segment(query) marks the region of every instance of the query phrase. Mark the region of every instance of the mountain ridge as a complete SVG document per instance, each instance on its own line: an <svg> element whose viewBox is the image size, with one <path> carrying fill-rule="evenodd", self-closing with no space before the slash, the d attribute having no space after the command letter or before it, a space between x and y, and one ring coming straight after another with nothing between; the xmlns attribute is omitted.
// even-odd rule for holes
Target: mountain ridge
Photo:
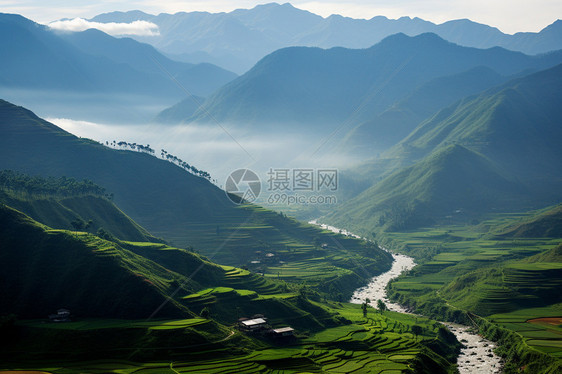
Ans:
<svg viewBox="0 0 562 374"><path fill-rule="evenodd" d="M135 94L154 97L160 96L178 100L184 94L158 65L166 66L181 84L198 94L208 95L223 84L236 76L234 74L208 64L194 65L172 61L162 55L151 46L140 43L130 38L120 39L112 37L98 30L88 30L81 33L62 33L36 23L19 15L0 13L0 28L6 56L0 63L0 87L9 88L96 93Z"/></svg>
<svg viewBox="0 0 562 374"><path fill-rule="evenodd" d="M383 16L375 16L367 20L334 15L325 18L295 7L288 3L282 4L270 3L259 5L251 9L238 9L228 13L219 13L197 12L153 15L136 11L128 12L116 12L97 15L90 20L98 22L130 22L140 19L152 22L160 27L161 37L138 37L137 39L150 43L166 53L178 56L182 55L191 62L204 61L211 62L241 74L248 70L261 58L277 49L290 46L316 46L324 48L339 46L351 48L366 48L393 34L400 32L413 36L426 32L433 32L450 41L469 47L486 48L497 46L530 54L535 54L562 49L560 21L555 21L537 33L517 33L513 35L503 33L494 27L464 19L453 20L438 24L418 18L402 17L398 19L390 19ZM239 38L230 39L230 35L234 30ZM278 26L280 22L291 26L282 28ZM211 32L208 27L211 22L215 25ZM265 39L259 34L267 34ZM287 14L293 15L287 20ZM225 43L229 39L233 44Z"/></svg>
<svg viewBox="0 0 562 374"><path fill-rule="evenodd" d="M414 92L417 87L437 78L461 73L477 67L486 67L504 76L519 74L524 71L545 68L562 61L562 52L539 56L529 56L497 47L485 50L458 46L443 39L434 34L424 34L409 38L404 34L396 34L367 49L360 50L337 47L325 50L315 47L295 47L280 49L262 59L248 72L232 81L211 95L191 118L183 118L184 122L204 123L215 119L231 126L261 131L279 128L295 127L315 133L319 130L330 132L336 128L343 134L361 124L371 120ZM401 134L405 136L417 125L416 120L424 117L420 115L409 122ZM469 95L478 89L464 91ZM381 133L375 133L374 137L383 137ZM483 83L481 88L488 88L487 83Z"/></svg>
<svg viewBox="0 0 562 374"><path fill-rule="evenodd" d="M477 95L463 99L423 122L407 137L379 158L367 163L356 170L367 169L381 174L371 176L372 186L341 206L328 216L337 226L348 227L359 224L350 217L352 211L357 212L355 219L364 222L358 225L365 229L365 220L373 227L388 225L402 229L427 225L444 219L460 209L464 213L457 218L465 222L491 212L509 211L536 208L557 203L561 197L562 179L559 174L562 163L562 154L556 141L562 137L562 129L558 126L562 113L559 106L562 83L562 64L521 78L515 79ZM429 162L439 155L449 157L445 151L451 149L464 149L474 154L478 154L490 164L481 168L489 175L479 174L474 167L478 162L473 160L470 167L457 151L443 177L435 179L438 183L433 186L427 178L435 176L440 167ZM485 204L472 199L474 194L492 198ZM417 216L428 217L422 222L407 222ZM428 198L426 188L436 193L437 199ZM455 163L464 170L459 176L454 167ZM386 200L394 202L395 207L381 205ZM495 187L491 180L506 179ZM387 220L403 222L399 225L387 224ZM458 185L446 188L456 181L463 181ZM458 191L471 190L465 196ZM425 180L423 188L415 188Z"/></svg>

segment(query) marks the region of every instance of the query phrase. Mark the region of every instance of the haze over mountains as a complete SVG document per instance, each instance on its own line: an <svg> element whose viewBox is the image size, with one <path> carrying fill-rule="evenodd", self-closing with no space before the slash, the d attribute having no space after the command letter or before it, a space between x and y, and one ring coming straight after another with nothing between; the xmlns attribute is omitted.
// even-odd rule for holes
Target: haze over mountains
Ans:
<svg viewBox="0 0 562 374"><path fill-rule="evenodd" d="M72 94L85 97L86 105L91 105L96 102L109 103L112 99L116 101L136 100L150 105L176 102L185 96L184 88L196 95L207 95L235 77L235 74L210 64L191 64L172 61L158 52L152 47L127 38L115 38L97 30L89 30L79 33L66 33L54 31L18 15L0 14L0 37L5 55L0 62L0 87L5 95L16 97L18 92L43 92L39 100L30 100L31 94L22 96L28 105L38 101L41 106L41 100L51 100L57 95L62 96L56 104L60 106L63 101L69 102L74 99Z"/></svg>
<svg viewBox="0 0 562 374"><path fill-rule="evenodd" d="M559 20L538 33L503 34L496 29L461 19L438 25L416 18L356 20L339 16L323 18L285 4L270 4L218 14L200 12L152 15L137 11L108 13L92 18L97 22L153 21L160 29L158 35L118 39L100 31L62 32L13 14L0 14L0 35L3 57L0 61L0 337L0 370L45 373L88 372L382 372L451 373L468 362L491 360L488 372L561 372L562 279L562 24ZM450 333L438 320L468 324L495 341L470 354L461 350L464 335ZM221 184L251 196L256 179L224 180L232 171L248 167L261 176L261 198L250 204L223 190ZM417 314L404 314L385 311L388 299ZM310 218L359 234L305 223ZM72 309L71 320L50 314L62 308ZM482 347L482 335L473 338Z"/></svg>
<svg viewBox="0 0 562 374"><path fill-rule="evenodd" d="M473 180L497 180L497 185L486 193L488 200L478 200L478 194L488 187L484 184L475 186L472 207L488 205L505 188L516 194L506 200L537 201L530 195L544 193L541 202L556 198L555 188L558 184L555 173L558 157L554 146L542 147L538 155L549 155L542 168L533 168L538 159L513 157L512 148L519 147L533 153L539 146L542 132L537 130L512 141L503 155L499 143L486 149L466 145L464 139L447 139L445 144L432 144L443 134L442 130L426 130L427 126L447 127L434 123L458 112L471 113L470 126L485 122L482 118L475 120L475 113L491 113L482 102L474 103L470 97L486 90L488 96L504 83L562 63L562 52L558 51L532 56L498 47L483 49L461 46L432 33L409 36L403 33L393 35L366 49L299 47L282 48L266 56L245 74L233 80L233 74L208 64L193 65L174 61L162 55L153 47L128 38L115 38L96 30L73 33L58 33L18 16L4 15L2 26L26 43L7 44L25 63L46 65L47 69L24 65L19 73L12 60L3 61L8 74L2 83L9 87L57 88L68 90L137 94L149 97L174 97L183 86L203 104L200 108L193 99L187 98L162 113L156 121L192 123L205 126L217 121L231 128L267 137L273 134L298 132L304 140L310 134L310 145L328 138L324 151L334 156L348 154L363 158L373 157L392 148L383 157L363 165L362 180L371 183L394 172L400 173L385 187L384 180L374 186L376 198L360 203L362 209L382 204L383 189L393 191L388 201L430 201L443 187L433 180L440 180L457 168L464 171L459 176L473 176ZM325 19L286 5L270 4L226 14L183 13L153 17L140 12L114 13L97 16L95 22L129 22L139 19L150 21L166 20L166 27L160 25L160 38L171 46L182 44L169 35L181 24L197 27L199 16L219 28L237 22L286 31L286 43L294 43L294 36L306 33L312 19L325 23ZM180 226L194 219L193 215L176 209L182 204L171 206L166 218L148 214L135 203L127 203L127 194L121 203L138 220L158 235L170 230L176 235ZM516 119L536 118L554 109L547 107L536 110L526 101L537 95L524 90L524 105L510 104L522 112ZM459 196L452 194L448 204L445 198L428 216L442 215ZM428 178L423 191L411 190L411 178L422 180ZM549 180L543 190L528 190L540 176ZM527 180L513 177L522 165L530 173ZM100 184L121 189L121 182L103 178ZM400 19L391 23L427 25L421 20ZM533 34L537 38L553 34L556 24L543 33ZM270 35L269 47L275 46L273 32L259 35ZM208 36L217 30L206 25ZM470 103L475 107L450 109ZM545 87L552 87L556 79L544 83ZM508 164L501 161L519 159L518 163ZM82 176L76 164L72 172ZM471 130L457 130L462 134L475 132ZM438 133L432 140L426 140L433 132ZM214 22L219 15L225 24ZM197 205L207 200L198 196ZM384 29L388 32L394 30L388 24ZM235 33L228 33L231 37L241 40ZM555 95L544 88L542 94ZM326 38L331 33L319 30ZM386 207L401 205L387 202ZM527 124L521 124L521 131L525 131ZM173 222L171 216L183 218ZM186 240L183 233L177 239ZM35 76L26 75L29 69ZM290 27L293 23L303 27Z"/></svg>
<svg viewBox="0 0 562 374"><path fill-rule="evenodd" d="M198 12L152 15L140 11L116 12L101 14L90 20L97 22L132 22L136 20L145 20L158 25L160 36L134 37L141 41L149 43L164 52L190 62L210 62L240 74L245 72L264 56L280 48L292 46L313 46L327 48L338 46L350 48L368 48L390 35L400 33L412 36L432 32L447 40L460 45L481 48L499 46L528 54L535 54L562 49L562 21L557 21L538 33L518 33L514 35L504 34L496 28L476 23L466 19L449 21L439 25L417 18L405 17L395 20L380 16L367 20L349 18L335 15L325 18L294 7L288 3L283 4L272 3L257 6L252 9L240 9L227 13L216 13Z"/></svg>
<svg viewBox="0 0 562 374"><path fill-rule="evenodd" d="M436 111L461 99L503 82L512 76L546 68L562 62L562 53L556 52L538 56L530 56L500 48L482 49L462 47L446 41L434 34L424 34L412 37L397 33L370 48L357 50L340 48L324 49L304 47L285 48L268 55L247 73L227 84L211 95L191 117L184 116L193 106L191 102L175 105L175 120L198 124L218 121L236 129L245 129L257 134L298 129L299 133L311 136L311 142L318 142L333 132L331 148L343 139L336 151L371 157L395 144L410 133L418 124ZM186 110L180 112L182 105Z"/></svg>
<svg viewBox="0 0 562 374"><path fill-rule="evenodd" d="M390 225L394 230L431 224L446 217L477 217L486 212L526 209L554 204L561 200L562 182L562 153L558 144L562 136L562 112L558 104L562 99L562 64L512 81L476 96L467 98L439 112L416 128L410 135L379 158L357 169L374 180L382 179L331 214L331 219L340 224L362 222L363 228Z"/></svg>
<svg viewBox="0 0 562 374"><path fill-rule="evenodd" d="M240 266L247 263L255 253L266 248L270 251L287 252L287 257L301 259L319 254L314 251L314 242L324 235L318 229L256 206L239 206L232 202L223 191L204 178L196 176L169 162L145 153L112 149L91 140L78 138L52 124L37 117L32 112L4 101L0 101L0 131L3 135L0 139L0 168L14 170L31 175L62 177L66 176L80 180L86 178L114 193L114 201L124 212L155 236L161 237L178 246L192 246L219 262ZM343 261L338 257L332 261L328 255L324 260L348 270L340 277L330 278L335 282L359 283L357 256L364 250L354 240L340 239L341 243L351 251ZM391 259L390 255L380 250L370 254L373 260L369 263L362 262L362 266L375 270L387 265ZM42 217L17 201L16 206L37 217ZM305 251L292 252L290 248L297 246ZM57 201L42 205L58 206Z"/></svg>

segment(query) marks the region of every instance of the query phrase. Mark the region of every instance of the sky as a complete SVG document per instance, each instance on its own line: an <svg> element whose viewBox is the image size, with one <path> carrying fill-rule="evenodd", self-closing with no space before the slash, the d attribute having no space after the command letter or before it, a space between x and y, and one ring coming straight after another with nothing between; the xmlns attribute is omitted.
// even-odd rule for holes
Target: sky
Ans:
<svg viewBox="0 0 562 374"><path fill-rule="evenodd" d="M291 2L295 7L307 10L325 17L335 13L354 18L370 18L381 15L391 18L398 18L402 16L418 17L432 22L439 23L454 19L466 18L495 27L506 33L512 33L524 31L537 32L562 17L562 0L433 0L306 0L295 0ZM225 12L240 8L250 8L270 1L238 0L234 1L220 0L193 1L161 0L101 0L95 1L71 0L0 0L0 12L20 14L37 22L45 24L63 18L90 18L101 13L113 11L141 10L152 14L196 11Z"/></svg>

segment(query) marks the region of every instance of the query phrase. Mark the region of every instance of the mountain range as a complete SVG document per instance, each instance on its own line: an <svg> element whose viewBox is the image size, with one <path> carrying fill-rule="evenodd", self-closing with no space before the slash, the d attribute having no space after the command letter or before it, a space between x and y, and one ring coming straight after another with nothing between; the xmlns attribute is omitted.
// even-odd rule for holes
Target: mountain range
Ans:
<svg viewBox="0 0 562 374"><path fill-rule="evenodd" d="M183 117L194 109L192 101L176 105L172 113L177 113L176 122L204 123L218 121L234 128L248 129L260 134L296 128L303 134L325 137L332 134L336 144L343 139L339 149L345 153L353 152L362 156L372 156L392 146L410 133L420 122L439 110L463 98L499 84L514 76L549 67L562 62L562 53L556 52L538 56L530 56L500 48L480 49L459 46L444 40L434 34L424 34L413 37L396 34L367 49L361 49L293 47L279 50L265 57L249 71L216 91L190 118Z"/></svg>
<svg viewBox="0 0 562 374"><path fill-rule="evenodd" d="M562 118L562 112L559 105L562 85L562 65L513 80L474 96L466 98L440 111L422 123L407 137L378 158L356 169L371 176L373 185L328 215L336 224L349 225L360 222L362 227L386 227L401 229L423 226L455 218L466 220L495 211L524 210L554 204L561 199L562 179L559 172L562 167L562 153L557 143L562 137L562 130L559 125Z"/></svg>
<svg viewBox="0 0 562 374"><path fill-rule="evenodd" d="M69 177L79 180L87 179L113 194L113 204L147 231L145 240L157 241L150 237L162 238L171 244L181 247L191 247L219 263L237 266L249 265L257 256L256 252L276 254L275 262L301 261L325 254L322 263L335 269L332 274L321 273L330 278L322 283L322 287L338 284L338 289L349 292L372 272L381 272L392 260L388 253L350 238L338 238L341 247L331 246L330 252L317 248L320 244L333 242L332 235L278 213L252 205L237 205L226 194L207 179L190 173L173 163L146 153L114 149L91 140L76 137L20 107L1 100L0 105L0 168L13 170L22 173L47 177ZM95 216L85 207L80 208L64 199L49 203L15 204L21 209L38 218L42 216L29 207L49 205L56 212L61 212L65 207L73 211L84 221L91 219L101 228L103 221L99 219L101 208ZM69 217L50 221L57 228L67 228ZM131 225L119 224L123 230L113 231L118 238L131 239L123 229ZM105 220L111 224L120 221L109 217ZM367 252L370 259L359 260ZM67 212L67 217L73 216L71 212Z"/></svg>
<svg viewBox="0 0 562 374"><path fill-rule="evenodd" d="M18 92L28 92L22 98L27 102L45 106L46 100L55 100L54 105L62 106L63 101L67 106L79 94L87 98L86 106L92 106L94 101L101 102L106 108L125 98L136 98L136 102L146 102L154 105L171 104L186 96L186 91L195 95L208 95L237 76L233 73L210 64L192 64L172 61L150 46L128 38L115 38L97 30L88 30L78 33L70 33L55 31L46 26L40 25L19 15L7 14L0 14L0 39L2 43L4 55L0 62L0 89L5 97L17 97ZM33 100L31 92L37 92L39 99ZM62 108L60 112L52 114L67 117Z"/></svg>
<svg viewBox="0 0 562 374"><path fill-rule="evenodd" d="M434 33L449 41L460 45L479 48L490 48L496 46L529 54L536 54L562 49L562 21L558 20L538 33L527 32L511 35L503 33L497 28L463 19L437 24L417 18L403 17L395 20L380 16L369 19L356 19L335 15L324 18L304 10L298 9L289 4L270 3L257 6L251 9L238 9L228 13L188 12L153 15L138 11L104 13L90 20L103 23L116 22L129 23L140 19L156 24L159 29L159 36L143 36L134 38L153 45L163 52L190 62L210 62L241 74L248 70L259 60L277 49L292 46L367 48L393 34L400 33L413 36L429 32Z"/></svg>

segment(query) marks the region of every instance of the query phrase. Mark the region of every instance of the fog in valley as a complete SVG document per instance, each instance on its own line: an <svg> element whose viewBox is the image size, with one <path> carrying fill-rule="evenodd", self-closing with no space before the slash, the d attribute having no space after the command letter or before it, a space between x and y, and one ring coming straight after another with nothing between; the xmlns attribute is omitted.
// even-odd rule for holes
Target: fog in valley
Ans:
<svg viewBox="0 0 562 374"><path fill-rule="evenodd" d="M264 183L267 179L267 172L271 169L289 168L294 169L314 168L345 169L357 164L359 160L342 152L335 152L330 139L330 133L319 133L305 132L304 127L301 133L270 132L266 134L260 134L239 130L224 124L187 124L167 125L152 123L139 124L107 122L96 122L57 117L47 117L46 119L74 135L95 140L103 144L122 141L146 145L149 144L155 151L158 158L162 149L196 167L209 172L219 187L223 187L226 179L231 172L240 168L248 168L256 172Z"/></svg>

